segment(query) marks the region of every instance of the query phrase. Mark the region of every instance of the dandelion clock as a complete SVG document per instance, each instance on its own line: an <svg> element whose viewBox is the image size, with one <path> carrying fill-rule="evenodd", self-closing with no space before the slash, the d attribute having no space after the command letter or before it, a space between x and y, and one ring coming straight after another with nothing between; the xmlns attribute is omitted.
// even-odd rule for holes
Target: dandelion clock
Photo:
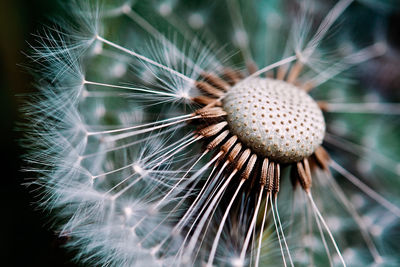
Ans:
<svg viewBox="0 0 400 267"><path fill-rule="evenodd" d="M127 1L76 1L64 5L66 16L58 19L38 36L38 43L31 45L32 68L40 93L32 96L25 111L29 119L27 169L37 177L30 184L39 194L36 202L54 218L54 231L67 239L66 248L72 249L78 263L87 266L395 266L399 263L398 247L400 210L399 193L399 105L386 99L377 88L365 88L361 77L377 75L370 63L397 53L388 40L383 23L368 20L364 26L352 21L372 12L390 12L390 2L340 0L336 1L173 1ZM363 66L363 75L357 75L358 66Z"/></svg>

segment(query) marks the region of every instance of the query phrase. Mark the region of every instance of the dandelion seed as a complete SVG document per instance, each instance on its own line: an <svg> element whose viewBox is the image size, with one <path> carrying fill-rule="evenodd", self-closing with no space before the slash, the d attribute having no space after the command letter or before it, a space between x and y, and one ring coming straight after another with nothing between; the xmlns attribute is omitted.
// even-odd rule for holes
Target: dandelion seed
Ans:
<svg viewBox="0 0 400 267"><path fill-rule="evenodd" d="M244 3L228 0L224 9L231 19L231 43L240 50L239 57L245 68L237 68L223 47L213 47L208 39L197 33L183 31L185 24L175 22L174 12L180 1L161 1L148 16L142 9L150 4L125 1L111 7L76 5L76 16L92 26L81 28L88 32L54 33L61 39L59 43L50 35L43 39L42 47L35 50L34 60L43 60L44 87L43 98L36 101L28 112L32 119L33 141L31 163L40 177L36 183L44 187L43 202L62 211L57 215L68 222L61 228L71 236L71 246L79 249L78 256L82 261L107 266L220 266L335 265L347 266L347 259L357 259L356 250L346 244L344 213L348 213L362 241L357 243L369 252L369 262L382 263L385 258L374 237L385 231L385 226L400 218L400 208L371 186L357 177L331 157L326 145L355 154L385 168L398 163L374 151L371 157L365 157L358 152L370 152L368 148L350 142L341 137L352 130L340 131L340 123L333 124L330 116L340 113L352 114L399 115L399 104L372 102L365 103L332 101L314 96L326 83L353 66L384 54L387 50L385 42L378 42L359 51L330 61L320 48L332 28L353 0L339 0L317 26L306 21L308 14L302 6L291 30L283 32L288 23L275 11L269 11L277 21L267 18L268 29L280 31L287 40L285 51L273 57L279 59L264 65L255 48L256 42L246 23L247 15L241 13ZM388 221L372 227L362 217L364 198L354 204L344 185L331 175L334 170L382 208ZM210 15L196 10L189 12L187 25L193 30L204 29L213 30L209 24ZM179 31L171 37L152 21L166 23ZM128 19L128 25L113 26L112 20ZM123 33L119 40L111 33L116 31Z"/></svg>

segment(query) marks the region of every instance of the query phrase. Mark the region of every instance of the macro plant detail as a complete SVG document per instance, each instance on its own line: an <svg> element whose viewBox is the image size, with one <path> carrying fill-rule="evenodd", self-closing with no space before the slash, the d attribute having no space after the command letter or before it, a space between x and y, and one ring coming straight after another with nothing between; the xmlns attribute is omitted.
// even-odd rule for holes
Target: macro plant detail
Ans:
<svg viewBox="0 0 400 267"><path fill-rule="evenodd" d="M331 101L322 94L315 93L340 74L355 66L384 55L389 49L384 40L379 40L367 47L346 53L322 47L340 18L354 1L339 0L318 19L314 1L293 1L295 16L285 19L276 11L280 5L275 1L260 1L265 10L252 10L255 18L266 18L266 23L257 29L249 29L245 10L254 6L244 1L229 0L216 3L208 9L225 10L230 20L232 40L226 46L218 44L218 33L205 22L213 14L207 9L197 10L187 16L187 24L181 22L174 12L179 12L180 1L159 1L148 3L121 0L117 3L76 1L69 8L72 18L40 35L32 57L41 94L32 96L26 113L32 121L27 140L31 152L27 157L29 169L40 177L31 184L40 186L40 204L52 211L61 227L60 235L68 238L67 246L77 251L77 260L88 264L110 266L339 266L391 265L398 259L380 247L361 210L380 210L372 216L378 233L390 225L397 225L400 217L398 194L389 198L352 173L339 163L335 149L356 154L367 149L352 143L331 132L332 114L341 113L400 115L399 105L392 103L343 103ZM385 165L388 160L376 150L371 159L375 165ZM349 184L362 195L359 207L350 198ZM232 43L237 49L238 53L230 52ZM357 235L355 242L348 235ZM279 38L285 41L282 49ZM150 17L143 16L150 9Z"/></svg>

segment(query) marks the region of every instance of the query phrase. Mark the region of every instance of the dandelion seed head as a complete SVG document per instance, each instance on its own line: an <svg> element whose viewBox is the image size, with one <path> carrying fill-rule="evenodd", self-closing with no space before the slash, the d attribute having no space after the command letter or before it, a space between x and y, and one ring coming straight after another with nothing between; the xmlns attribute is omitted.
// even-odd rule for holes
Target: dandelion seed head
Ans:
<svg viewBox="0 0 400 267"><path fill-rule="evenodd" d="M241 141L260 155L266 156L275 161L285 163L296 162L312 154L321 143L324 137L325 129L325 122L321 111L314 100L303 91L292 85L283 81L261 78L251 78L236 85L227 93L223 105L228 114L228 120L229 126L233 133L237 135Z"/></svg>
<svg viewBox="0 0 400 267"><path fill-rule="evenodd" d="M384 234L390 218L371 206L368 198L342 191L331 175L322 175L335 161L321 145L325 135L325 119L317 102L308 93L348 68L386 51L385 44L377 43L365 52L357 54L355 45L348 41L339 42L339 51L330 53L329 47L320 47L336 19L325 21L313 36L315 26L311 15L318 14L311 4L304 4L300 11L300 20L294 17L292 30L286 27L291 22L273 4L266 9L257 5L259 17L267 25L249 30L252 21L241 21L248 18L246 1L228 1L233 28L228 30L230 40L219 40L219 32L207 27L209 14L201 10L194 10L180 14L181 7L176 0L165 0L154 3L120 0L117 5L80 3L74 7L73 14L79 18L79 27L66 27L66 34L56 30L53 36L46 34L32 57L37 62L45 61L39 79L48 81L43 86L44 97L38 98L32 111L35 133L29 137L34 146L33 161L44 166L36 169L40 177L37 183L44 186L42 205L61 210L57 214L62 220L61 230L71 239L69 246L78 249L77 257L85 263L106 266L278 266L281 261L292 262L290 249L295 263L310 265L324 253L324 246L336 245L335 239L321 232L340 234L351 229L341 213L327 214L337 209L323 197L333 190L354 218L358 219L356 211L368 209L368 214L359 215L360 229L378 237ZM351 123L328 114L326 121L333 135L350 135L354 130ZM322 102L345 100L353 94L347 90L330 90L325 93L311 95ZM369 171L376 166L369 162L370 152L362 150L360 154L368 159L355 161L353 166L361 171ZM377 151L376 131L371 130L359 143ZM274 61L260 62L263 54L255 48L259 43ZM344 258L360 258L362 252L358 248L344 253ZM280 177L290 172L293 188L301 186L304 191L294 190ZM233 43L241 52L236 56L229 46L219 46L220 41ZM373 95L362 100L369 102L382 101ZM374 256L374 246L366 237L367 245ZM343 260L339 249L335 247L338 263ZM339 7L349 4L352 0L339 0ZM333 8L334 17L342 13L341 9ZM348 179L353 179L344 171L338 171ZM170 36L166 32L171 26L175 29ZM288 202L293 193L293 207ZM393 164L399 173L400 164Z"/></svg>

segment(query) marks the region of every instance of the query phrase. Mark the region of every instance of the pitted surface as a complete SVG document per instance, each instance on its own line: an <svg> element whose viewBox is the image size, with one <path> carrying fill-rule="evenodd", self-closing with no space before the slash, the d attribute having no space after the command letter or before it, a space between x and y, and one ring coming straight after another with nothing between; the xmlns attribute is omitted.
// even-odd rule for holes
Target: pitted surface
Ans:
<svg viewBox="0 0 400 267"><path fill-rule="evenodd" d="M284 81L265 78L252 78L238 83L227 92L223 102L223 109L228 113L227 117L228 123L231 133L237 135L244 145L249 147L260 156L267 157L271 160L281 163L290 163L299 161L306 157L310 156L322 142L325 134L325 122L321 111L317 104L309 95L299 88Z"/></svg>

